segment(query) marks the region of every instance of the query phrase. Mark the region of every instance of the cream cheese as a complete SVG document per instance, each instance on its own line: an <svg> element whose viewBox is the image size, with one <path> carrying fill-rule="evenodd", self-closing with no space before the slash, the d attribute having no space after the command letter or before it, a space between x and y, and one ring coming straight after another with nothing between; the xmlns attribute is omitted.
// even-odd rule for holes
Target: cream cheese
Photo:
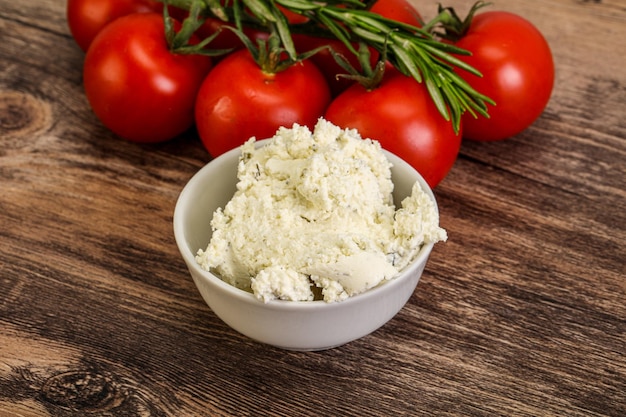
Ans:
<svg viewBox="0 0 626 417"><path fill-rule="evenodd" d="M210 270L232 285L252 293L265 302L275 299L305 301L321 298L328 302L340 301L350 296L361 293L397 276L415 257L424 243L447 240L446 231L441 228L434 204L417 184L397 211L393 203L390 165L378 142L361 138L357 131L340 128L321 118L312 133L306 126L294 125L291 129L281 128L265 146L256 149L254 137L243 145L238 170L237 190L229 203L215 212L211 224L213 234L206 250L199 250L195 260L206 270Z"/></svg>

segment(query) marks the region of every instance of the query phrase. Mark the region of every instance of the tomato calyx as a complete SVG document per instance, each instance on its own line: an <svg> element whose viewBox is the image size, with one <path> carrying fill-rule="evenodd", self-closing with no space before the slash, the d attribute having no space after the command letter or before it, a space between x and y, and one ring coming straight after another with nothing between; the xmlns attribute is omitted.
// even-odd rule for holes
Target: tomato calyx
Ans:
<svg viewBox="0 0 626 417"><path fill-rule="evenodd" d="M360 42L357 54L358 62L361 69L360 71L356 69L344 55L336 51L330 46L327 47L337 64L347 72L346 74L337 74L336 77L351 80L356 82L363 86L368 92L378 87L382 81L386 68L386 47L374 66L372 68L371 52L367 44Z"/></svg>
<svg viewBox="0 0 626 417"><path fill-rule="evenodd" d="M424 25L424 29L441 39L456 42L467 34L473 19L477 11L482 8L492 4L484 1L477 1L473 5L464 19L461 18L453 7L443 7L440 3L438 7L438 14L431 21ZM444 31L437 31L436 28L442 28Z"/></svg>
<svg viewBox="0 0 626 417"><path fill-rule="evenodd" d="M295 64L309 58L316 53L325 48L321 47L294 56L284 47L280 36L277 32L276 27L272 25L270 34L266 39L262 37L256 38L256 43L251 40L242 30L229 26L224 28L232 31L238 36L264 74L275 74L285 70Z"/></svg>

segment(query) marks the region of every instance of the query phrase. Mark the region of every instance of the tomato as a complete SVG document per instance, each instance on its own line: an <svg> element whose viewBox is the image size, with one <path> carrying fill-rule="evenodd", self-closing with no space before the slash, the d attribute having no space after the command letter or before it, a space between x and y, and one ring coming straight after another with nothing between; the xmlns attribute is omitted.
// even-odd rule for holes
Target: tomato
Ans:
<svg viewBox="0 0 626 417"><path fill-rule="evenodd" d="M118 18L132 13L153 12L160 12L163 8L163 4L157 1L145 0L68 0L67 5L66 12L69 29L76 42L83 51L86 51L96 35L109 23Z"/></svg>
<svg viewBox="0 0 626 417"><path fill-rule="evenodd" d="M382 82L377 88L369 91L359 84L355 84L332 101L325 114L326 119L340 127L357 129L362 137L378 140L383 148L397 155L416 169L424 178L431 187L435 187L447 174L456 160L461 144L461 134L456 134L451 123L445 120L438 111L423 84L410 77L404 75L393 69L387 69Z"/></svg>
<svg viewBox="0 0 626 417"><path fill-rule="evenodd" d="M95 38L86 55L84 65L84 86L86 95L94 112L106 127L122 137L136 142L158 142L170 139L193 126L195 97L201 84L212 65L209 57L197 55L179 55L170 52L165 37L163 16L156 13L142 13L124 16L107 25Z"/></svg>
<svg viewBox="0 0 626 417"><path fill-rule="evenodd" d="M327 48L314 55L311 59L322 72L325 76L331 89L332 97L336 96L355 83L353 80L343 77L337 78L337 74L345 74L347 73L336 61L332 54ZM421 27L421 17L415 8L406 0L378 0L370 10L384 17L415 26ZM359 70L360 66L358 59L348 48L343 42L333 39L322 38L305 35L293 34L294 42L299 52L305 52L325 45L329 46L338 53L344 56L353 67ZM371 57L370 61L372 66L374 66L379 56L378 52L370 48ZM358 50L358 44L353 44L354 48Z"/></svg>
<svg viewBox="0 0 626 417"><path fill-rule="evenodd" d="M322 49L309 59L320 69L326 80L331 90L331 95L334 97L352 85L355 81L342 77L336 78L336 74L346 74L347 72L337 63L329 49ZM310 51L319 47L325 46L329 46L336 52L344 56L352 66L358 70L360 66L358 59L348 48L344 43L336 39L329 39L316 37L307 35L293 34L292 36L295 46L299 53ZM374 65L378 56L375 51L371 51L373 55L371 61ZM358 44L353 46L358 50Z"/></svg>
<svg viewBox="0 0 626 417"><path fill-rule="evenodd" d="M330 101L330 90L321 72L308 60L293 65L275 74L263 72L246 48L232 53L217 64L205 79L198 94L195 113L197 129L203 143L210 154L215 157L242 144L252 136L261 139L272 137L280 126L290 126L296 123L313 128L318 119L323 113Z"/></svg>
<svg viewBox="0 0 626 417"><path fill-rule="evenodd" d="M236 26L232 23L224 22L216 18L207 18L197 32L198 36L203 39L212 35L216 32L221 31L211 42L207 47L213 49L240 49L244 47L243 43L235 33L229 29L226 29L227 25L234 28ZM247 36L254 42L258 39L267 39L269 34L260 30L244 27L243 32Z"/></svg>
<svg viewBox="0 0 626 417"><path fill-rule="evenodd" d="M553 87L555 70L552 56L548 43L536 27L520 16L505 11L490 11L475 15L466 35L459 40L456 45L471 52L472 56L463 56L462 59L482 73L482 79L462 70L457 71L473 88L494 100L497 105L488 107L490 118L479 116L475 118L469 113L465 113L462 119L465 138L482 141L490 141L501 140L517 134L527 128L541 115L549 100Z"/></svg>
<svg viewBox="0 0 626 417"><path fill-rule="evenodd" d="M309 19L309 18L304 15L299 14L291 11L287 9L279 4L276 4L277 8L284 14L290 24L298 24L305 23L310 20Z"/></svg>
<svg viewBox="0 0 626 417"><path fill-rule="evenodd" d="M200 39L204 39L214 34L219 31L220 32L211 42L207 47L211 49L240 49L244 47L243 43L237 35L226 27L234 28L235 24L231 22L226 22L214 17L206 17L201 25L195 33ZM253 42L257 39L266 39L269 34L259 29L244 27L243 30L244 34L250 38ZM169 7L170 15L181 22L189 16L189 11L184 9ZM222 56L212 58L217 60L223 58ZM225 0L220 3L225 6Z"/></svg>
<svg viewBox="0 0 626 417"><path fill-rule="evenodd" d="M422 19L419 13L411 3L407 0L379 0L371 7L370 11L378 14L389 19L404 23L418 27L422 27Z"/></svg>
<svg viewBox="0 0 626 417"><path fill-rule="evenodd" d="M213 49L241 49L245 46L237 35L227 27L235 28L237 26L232 22L225 22L217 18L207 17L196 33L202 39L206 38L219 31L220 32L211 42L207 47ZM269 33L260 29L249 27L243 27L243 33L255 43L258 39L268 40ZM276 5L285 15L290 23L302 23L308 20L306 17L290 11L279 5ZM186 10L182 15L178 15L180 21L189 14ZM223 58L223 56L215 58L218 59Z"/></svg>

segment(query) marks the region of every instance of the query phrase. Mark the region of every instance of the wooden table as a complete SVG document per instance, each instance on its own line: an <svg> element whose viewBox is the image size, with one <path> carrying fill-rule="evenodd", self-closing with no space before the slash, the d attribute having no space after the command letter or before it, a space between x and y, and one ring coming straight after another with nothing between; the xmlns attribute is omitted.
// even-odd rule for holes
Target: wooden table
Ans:
<svg viewBox="0 0 626 417"><path fill-rule="evenodd" d="M517 12L537 24L552 46L557 68L556 86L548 109L534 125L516 137L499 143L465 143L451 174L436 188L443 226L449 231L449 242L436 246L415 294L397 316L377 332L337 349L313 353L284 351L248 340L223 324L202 301L178 253L172 230L172 215L177 196L188 179L211 159L193 132L161 145L141 146L120 139L103 127L91 112L82 89L81 70L83 55L71 38L65 22L65 2L49 0L0 0L0 416L302 416L393 416L397 415L522 416L626 416L626 49L626 14L624 1L500 0L493 7ZM426 18L435 14L436 1L418 3ZM448 1L465 13L470 2Z"/></svg>

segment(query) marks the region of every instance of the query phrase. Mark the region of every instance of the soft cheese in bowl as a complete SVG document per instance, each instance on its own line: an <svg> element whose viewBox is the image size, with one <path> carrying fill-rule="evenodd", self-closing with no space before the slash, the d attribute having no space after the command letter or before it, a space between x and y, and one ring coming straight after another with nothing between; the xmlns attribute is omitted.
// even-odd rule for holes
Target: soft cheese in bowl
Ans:
<svg viewBox="0 0 626 417"><path fill-rule="evenodd" d="M397 157L381 149L378 142L361 138L355 130L343 130L321 118L313 131L303 126L279 129L273 138L257 142L253 138L244 145L213 160L197 173L181 192L174 215L175 236L181 253L202 296L215 313L234 329L258 341L289 349L316 350L337 346L366 335L383 325L399 311L415 289L434 243L446 239L446 233L439 225L437 208L432 192L416 171Z"/></svg>

